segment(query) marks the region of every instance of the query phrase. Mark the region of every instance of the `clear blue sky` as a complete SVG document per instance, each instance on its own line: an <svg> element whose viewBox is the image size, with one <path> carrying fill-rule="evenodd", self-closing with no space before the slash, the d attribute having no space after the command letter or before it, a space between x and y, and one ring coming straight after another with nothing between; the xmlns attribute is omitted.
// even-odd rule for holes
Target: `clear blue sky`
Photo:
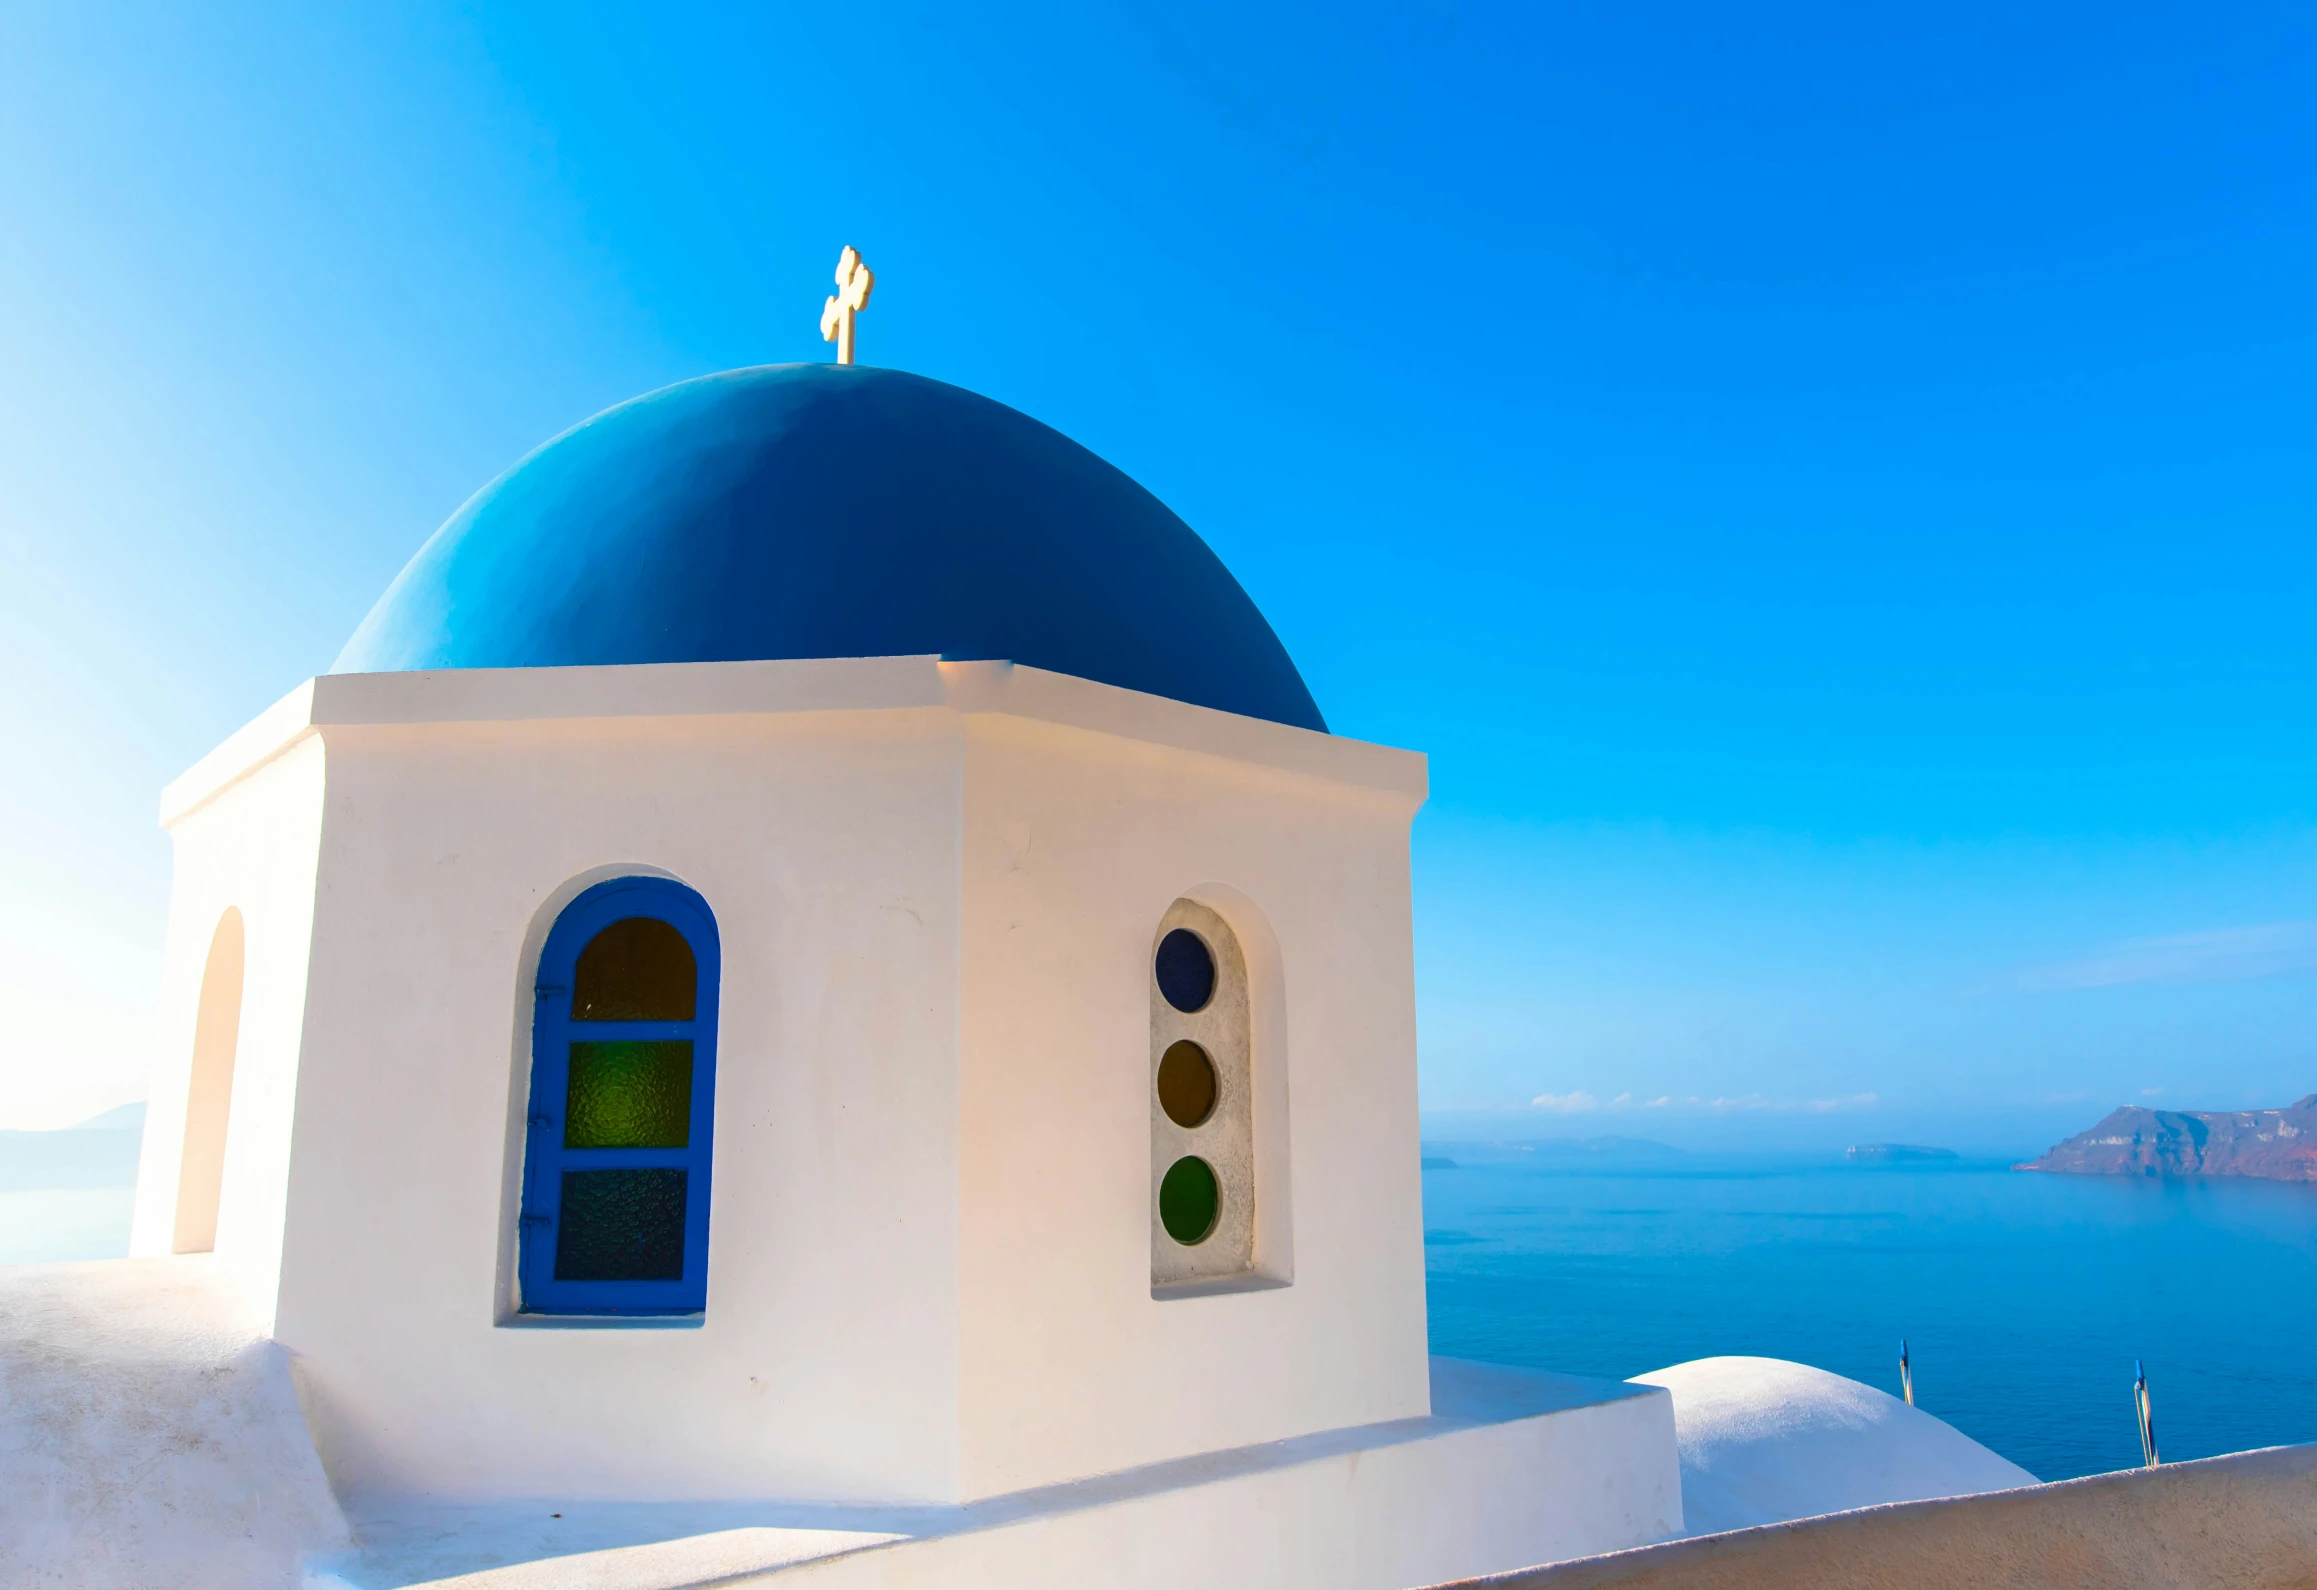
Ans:
<svg viewBox="0 0 2317 1590"><path fill-rule="evenodd" d="M1208 537L1273 620L1338 731L1430 751L1436 792L1416 837L1424 1097L1448 1130L1784 1133L1834 1142L1936 1129L2010 1143L2123 1102L2280 1103L2317 1085L2317 15L2304 6L1677 4L634 7L86 7L32 2L0 11L0 634L10 775L0 787L0 1125L57 1118L137 1093L168 880L157 786L334 653L401 562L470 492L544 437L625 396L717 367L827 356L814 323L837 247L856 243L880 273L862 356L974 387L1057 425L1139 477Z"/></svg>

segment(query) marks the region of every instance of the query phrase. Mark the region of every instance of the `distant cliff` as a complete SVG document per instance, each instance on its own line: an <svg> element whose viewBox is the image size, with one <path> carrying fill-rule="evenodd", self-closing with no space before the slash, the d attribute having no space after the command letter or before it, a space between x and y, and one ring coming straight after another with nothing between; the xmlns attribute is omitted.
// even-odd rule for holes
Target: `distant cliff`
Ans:
<svg viewBox="0 0 2317 1590"><path fill-rule="evenodd" d="M2089 1130L2065 1140L2037 1159L2014 1168L2033 1171L2146 1176L2238 1176L2293 1181L2317 1181L2317 1093L2281 1109L2225 1112L2164 1111L2133 1107L2118 1108Z"/></svg>

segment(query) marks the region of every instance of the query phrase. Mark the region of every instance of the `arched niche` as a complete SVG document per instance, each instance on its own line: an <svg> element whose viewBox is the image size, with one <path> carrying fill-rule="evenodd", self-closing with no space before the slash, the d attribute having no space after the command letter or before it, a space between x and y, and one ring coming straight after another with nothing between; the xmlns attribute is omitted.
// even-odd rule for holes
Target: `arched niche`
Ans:
<svg viewBox="0 0 2317 1590"><path fill-rule="evenodd" d="M244 987L245 939L243 918L237 908L227 908L214 931L203 974L197 1014L171 1247L175 1253L208 1252L214 1250L227 1148L232 1090Z"/></svg>
<svg viewBox="0 0 2317 1590"><path fill-rule="evenodd" d="M1151 1257L1153 1286L1212 1281L1248 1274L1255 1269L1257 1202L1250 978L1239 938L1223 915L1195 899L1175 900L1158 925L1149 957L1152 1186Z"/></svg>

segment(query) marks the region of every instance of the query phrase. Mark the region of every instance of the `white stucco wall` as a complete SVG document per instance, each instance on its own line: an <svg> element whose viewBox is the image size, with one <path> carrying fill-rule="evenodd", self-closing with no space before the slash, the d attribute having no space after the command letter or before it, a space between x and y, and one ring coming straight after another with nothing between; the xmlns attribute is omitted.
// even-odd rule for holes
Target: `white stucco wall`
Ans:
<svg viewBox="0 0 2317 1590"><path fill-rule="evenodd" d="M292 1146L292 1123L303 1048L325 776L324 746L311 735L283 741L306 715L310 686L302 689L220 750L226 770L204 800L165 809L174 849L173 885L164 953L158 1032L130 1240L132 1256L153 1257L171 1252L202 978L218 923L230 907L244 917L245 966L214 1252L263 1329L271 1329L278 1285Z"/></svg>
<svg viewBox="0 0 2317 1590"><path fill-rule="evenodd" d="M225 903L248 916L251 959L219 1260L245 1271L298 1370L332 1478L362 1493L954 1500L1329 1428L1423 1414L1426 1404L1405 838L1424 785L1421 758L1022 669L917 659L329 677L302 688L172 787L165 800L180 865L167 976L176 1013ZM663 872L697 889L716 913L724 954L708 1311L691 1326L552 1324L512 1316L515 1197L529 1069L530 967L557 909L590 883L625 872ZM1157 916L1186 893L1230 913L1273 996L1256 1017L1259 1158L1269 1165L1257 1259L1292 1286L1159 1302L1148 1285L1145 955ZM182 1063L158 1083L138 1230L162 1231L174 1186L169 1109L182 1104Z"/></svg>
<svg viewBox="0 0 2317 1590"><path fill-rule="evenodd" d="M278 1334L305 1364L333 1473L366 1488L637 1495L740 1494L949 1496L956 1487L956 755L954 730L937 713L889 712L331 729L331 798ZM723 950L708 1308L696 1328L510 1321L514 1188L529 1074L530 964L553 914L588 882L632 871L666 873L697 889L716 913Z"/></svg>
<svg viewBox="0 0 2317 1590"><path fill-rule="evenodd" d="M1423 787L1356 785L1024 716L974 715L967 730L961 1243L962 1427L966 1495L984 1494L1319 1430L1423 1415L1427 1402L1407 829ZM1223 914L1249 949L1259 1034L1254 1065L1275 1082L1273 1131L1258 1150L1257 1185L1277 1200L1271 1223L1283 1225L1292 1199L1292 1252L1264 1253L1293 1283L1154 1299L1149 1270L1150 1187L1148 955L1159 920L1181 896L1200 898Z"/></svg>

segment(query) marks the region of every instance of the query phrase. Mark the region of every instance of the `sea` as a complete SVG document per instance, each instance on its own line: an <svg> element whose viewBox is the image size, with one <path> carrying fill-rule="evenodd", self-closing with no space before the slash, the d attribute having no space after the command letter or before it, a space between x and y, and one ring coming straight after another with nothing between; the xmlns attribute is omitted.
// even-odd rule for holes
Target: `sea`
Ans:
<svg viewBox="0 0 2317 1590"><path fill-rule="evenodd" d="M1745 1354L1799 1360L1898 1394L1901 1341L1911 1357L1917 1404L2047 1481L2131 1466L2141 1460L2130 1394L2136 1364L2148 1375L2160 1453L2168 1461L2317 1438L2317 1186L2241 1180L2173 1181L2021 1173L2000 1158L1866 1164L1831 1155L1713 1155L1617 1140L1531 1143L1427 1142L1423 1179L1428 1308L1433 1352L1619 1379L1707 1355ZM135 1132L0 1133L0 1264L115 1257L126 1250Z"/></svg>
<svg viewBox="0 0 2317 1590"><path fill-rule="evenodd" d="M1994 1158L1856 1164L1839 1155L1720 1157L1630 1145L1433 1143L1425 1146L1425 1242L1432 1351L1620 1379L1704 1356L1757 1355L1810 1363L1898 1395L1901 1342L1911 1359L1916 1404L2047 1481L2124 1468L2142 1461L2130 1392L2138 1365L2146 1369L2160 1457L2169 1461L2317 1439L2317 1185L2226 1179L2184 1181L2021 1172Z"/></svg>

